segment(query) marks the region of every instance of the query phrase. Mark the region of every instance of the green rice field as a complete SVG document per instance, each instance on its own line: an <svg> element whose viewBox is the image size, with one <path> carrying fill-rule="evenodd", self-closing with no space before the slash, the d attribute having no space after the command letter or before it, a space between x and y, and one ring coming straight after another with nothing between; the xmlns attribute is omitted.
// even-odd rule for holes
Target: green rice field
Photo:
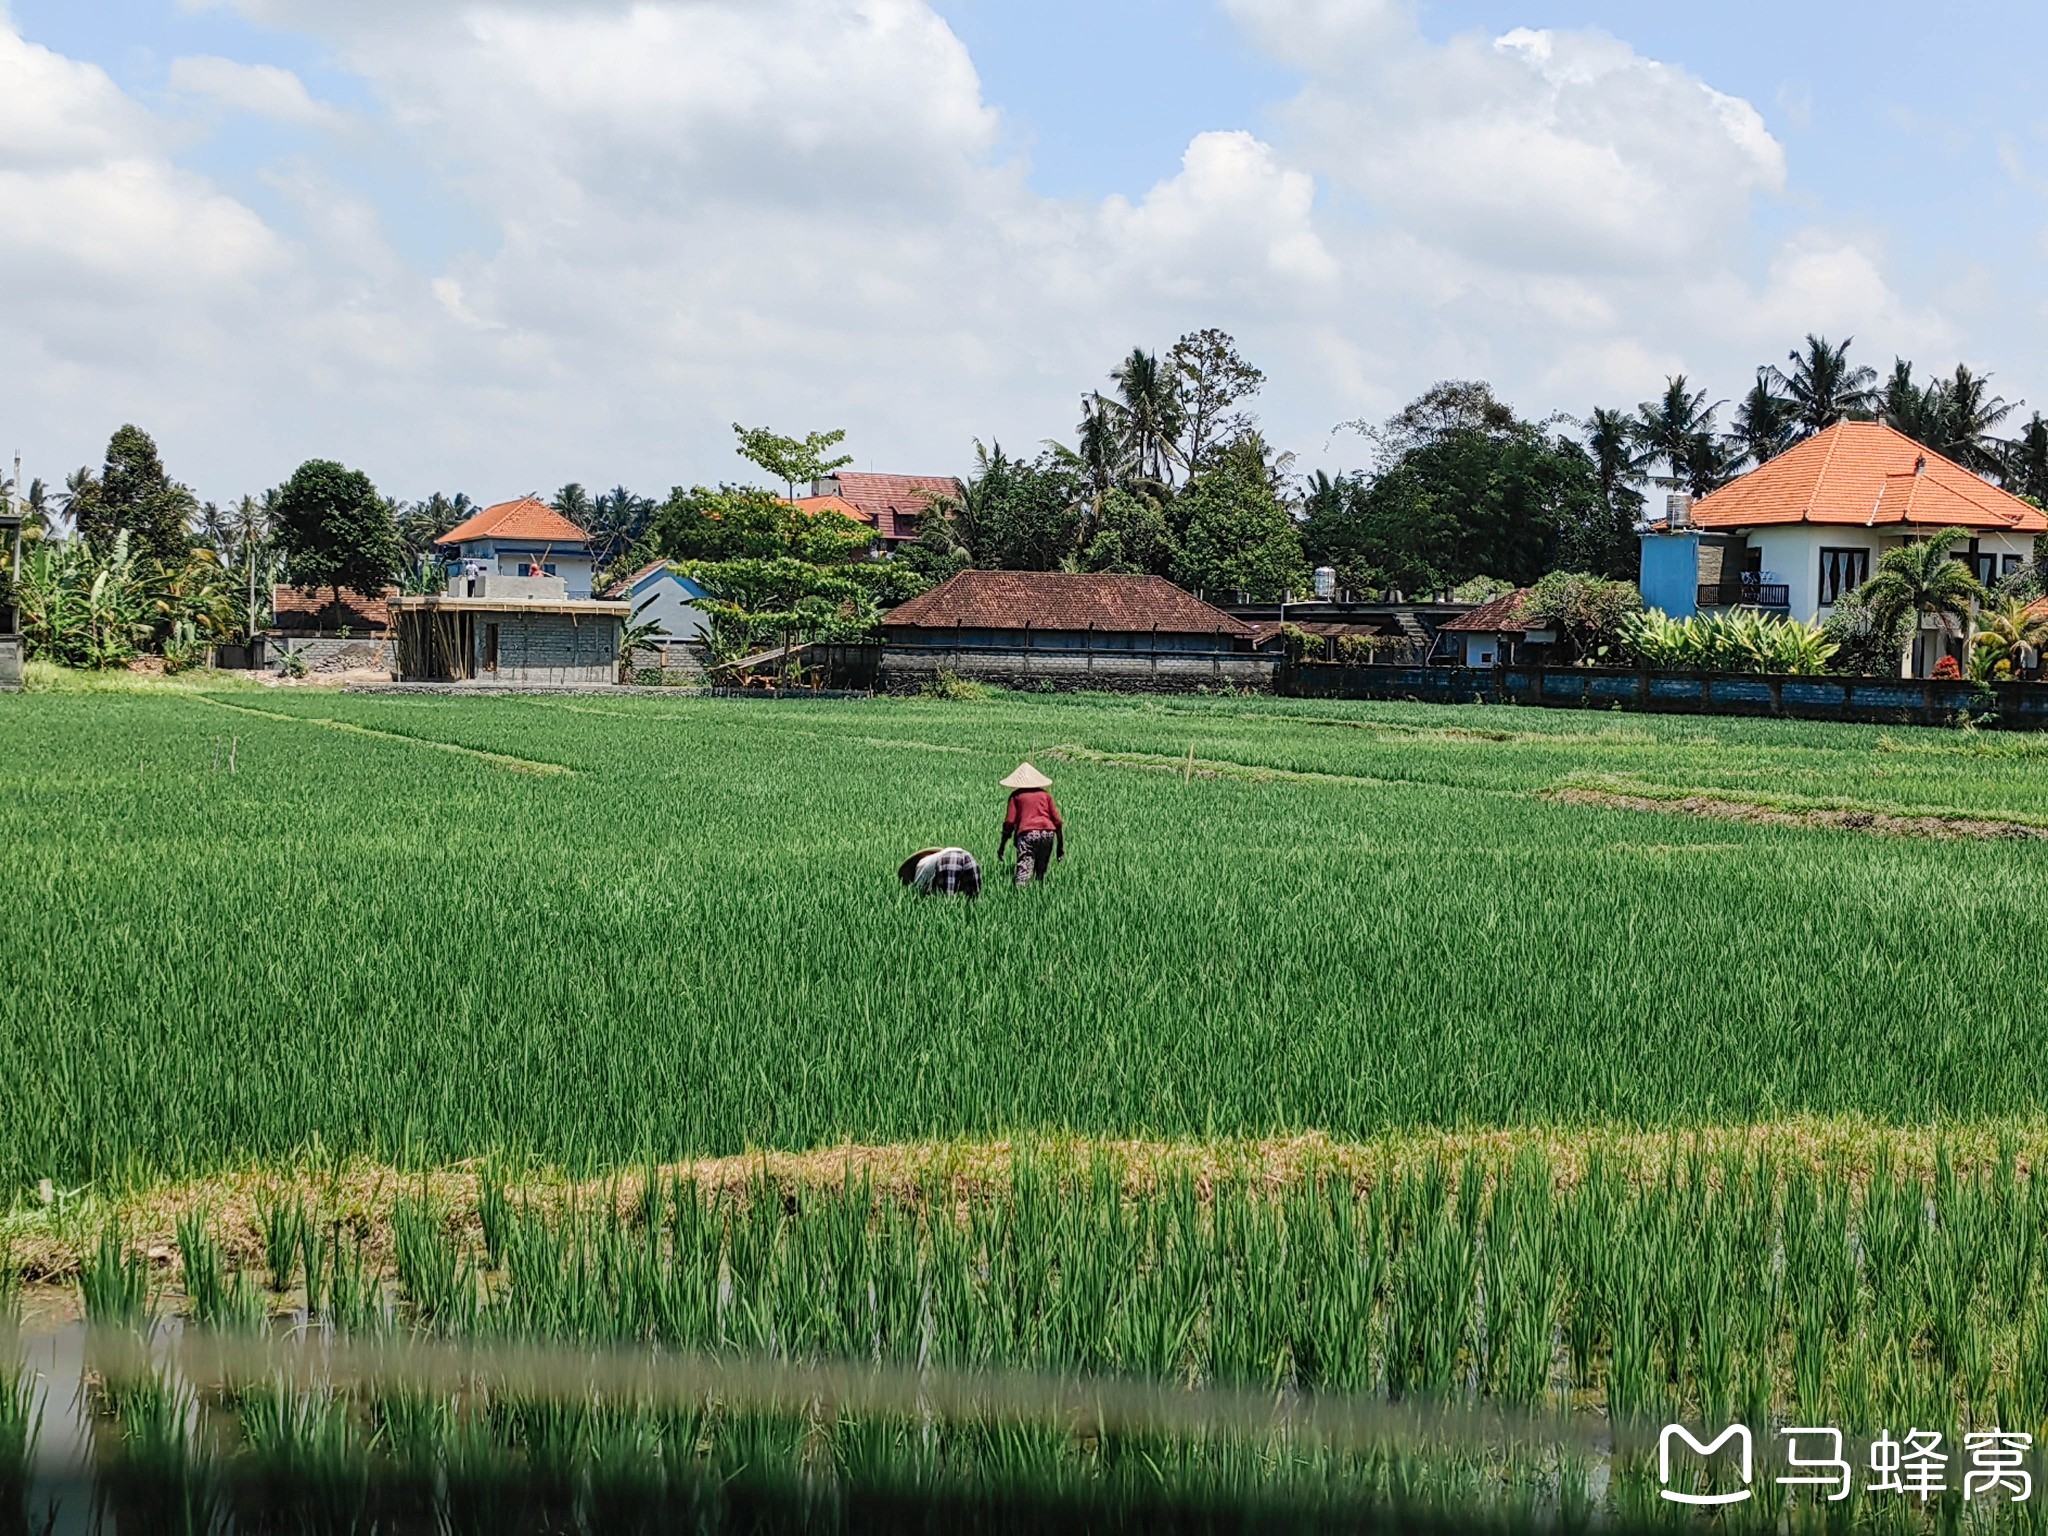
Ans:
<svg viewBox="0 0 2048 1536"><path fill-rule="evenodd" d="M214 693L0 696L0 1061L0 1188L137 1182L294 1157L310 1149L424 1165L501 1151L577 1170L772 1148L1042 1133L1196 1139L1318 1131L1343 1140L1405 1127L1719 1125L1822 1114L1914 1125L2036 1117L2048 1085L2039 1003L2048 739L2022 735L1530 710L1293 703L1243 698L774 701L592 696L470 700L241 689ZM1027 756L1051 772L1070 827L1069 856L1046 887L1014 892L993 860L1005 772ZM893 879L906 853L954 841L976 850L992 878L979 902L919 899ZM1563 802L1569 789L1676 806L1687 795L1751 819ZM1881 836L1854 823L1887 815L2002 836ZM1851 813L1824 827L1769 823L1821 811Z"/></svg>

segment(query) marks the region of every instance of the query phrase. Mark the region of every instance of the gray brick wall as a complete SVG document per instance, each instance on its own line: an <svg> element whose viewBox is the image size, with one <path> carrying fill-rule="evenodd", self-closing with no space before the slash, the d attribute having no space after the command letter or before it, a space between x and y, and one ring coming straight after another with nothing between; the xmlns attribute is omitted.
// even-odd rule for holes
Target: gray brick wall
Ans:
<svg viewBox="0 0 2048 1536"><path fill-rule="evenodd" d="M478 644L482 646L486 622L498 625L498 662L495 681L559 684L616 683L618 674L619 621L614 617L547 613L523 614L509 611L477 622Z"/></svg>
<svg viewBox="0 0 2048 1536"><path fill-rule="evenodd" d="M1085 691L1191 693L1203 688L1272 689L1276 663L1274 655L1247 652L1198 655L1036 651L1024 652L953 652L907 651L884 648L881 665L888 692L912 692L925 685L943 668L962 678L1025 690Z"/></svg>
<svg viewBox="0 0 2048 1536"><path fill-rule="evenodd" d="M0 690L14 691L22 688L24 643L17 637L0 637Z"/></svg>

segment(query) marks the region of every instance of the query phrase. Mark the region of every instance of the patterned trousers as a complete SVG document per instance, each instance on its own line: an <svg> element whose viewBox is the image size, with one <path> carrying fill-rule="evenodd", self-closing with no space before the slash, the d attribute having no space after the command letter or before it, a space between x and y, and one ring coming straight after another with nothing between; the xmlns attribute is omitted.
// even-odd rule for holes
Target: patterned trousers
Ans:
<svg viewBox="0 0 2048 1536"><path fill-rule="evenodd" d="M1014 884L1021 887L1035 879L1042 879L1049 873L1054 854L1056 837L1052 831L1029 831L1017 835L1017 858L1013 875Z"/></svg>

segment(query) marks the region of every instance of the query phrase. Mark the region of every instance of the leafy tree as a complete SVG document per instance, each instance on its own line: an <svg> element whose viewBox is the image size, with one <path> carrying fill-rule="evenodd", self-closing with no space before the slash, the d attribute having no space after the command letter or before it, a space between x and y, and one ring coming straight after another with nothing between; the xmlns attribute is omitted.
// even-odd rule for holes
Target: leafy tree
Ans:
<svg viewBox="0 0 2048 1536"><path fill-rule="evenodd" d="M1080 475L1070 459L1048 450L1035 460L1012 458L997 443L991 449L976 441L976 470L966 483L964 495L940 508L951 514L957 538L979 568L1052 570L1079 556L1085 514Z"/></svg>
<svg viewBox="0 0 2048 1536"><path fill-rule="evenodd" d="M152 438L141 429L129 423L112 434L101 473L96 477L82 470L71 487L68 508L79 535L98 548L110 548L117 532L128 531L134 556L170 566L182 565L192 545L189 525L199 506L191 491L168 477Z"/></svg>
<svg viewBox="0 0 2048 1536"><path fill-rule="evenodd" d="M1902 648L1909 657L1914 614L1906 608L1878 610L1870 605L1867 585L1841 594L1822 626L1823 634L1836 646L1831 665L1833 671L1854 675L1880 675L1899 672Z"/></svg>
<svg viewBox="0 0 2048 1536"><path fill-rule="evenodd" d="M576 520L590 535L599 570L623 563L631 557L630 553L645 543L652 531L657 505L651 498L636 495L620 484L594 498L585 517Z"/></svg>
<svg viewBox="0 0 2048 1536"><path fill-rule="evenodd" d="M1273 599L1306 586L1307 574L1299 530L1274 491L1258 443L1246 437L1223 451L1213 467L1194 476L1175 506L1181 523L1174 579L1183 587L1217 593L1243 591L1259 599Z"/></svg>
<svg viewBox="0 0 2048 1536"><path fill-rule="evenodd" d="M813 514L791 505L791 501L759 488L725 485L714 491L701 487L686 491L676 488L653 516L650 542L658 556L677 561L790 560L819 565L841 565L863 558L872 539L869 530L838 513Z"/></svg>
<svg viewBox="0 0 2048 1536"><path fill-rule="evenodd" d="M1922 387L1914 378L1912 362L1896 358L1893 368L1878 396L1877 413L1880 420L1900 432L1930 447L1937 447L1943 435L1943 404L1941 388L1937 382Z"/></svg>
<svg viewBox="0 0 2048 1536"><path fill-rule="evenodd" d="M1080 568L1091 571L1172 576L1179 556L1179 545L1166 510L1155 496L1116 488L1103 497L1095 535L1081 555Z"/></svg>
<svg viewBox="0 0 2048 1536"><path fill-rule="evenodd" d="M1483 572L1527 585L1564 558L1625 574L1636 567L1632 510L1621 496L1611 503L1602 496L1596 462L1581 444L1520 419L1481 382L1449 381L1436 385L1379 428L1362 427L1380 446L1383 461L1372 477L1311 486L1303 537L1310 557L1337 567L1347 586L1390 585L1406 592L1444 588Z"/></svg>
<svg viewBox="0 0 2048 1536"><path fill-rule="evenodd" d="M301 587L329 589L334 607L339 608L344 588L366 597L378 596L405 558L390 507L365 474L331 461L311 460L301 465L278 491L275 506L276 538L293 582Z"/></svg>
<svg viewBox="0 0 2048 1536"><path fill-rule="evenodd" d="M1210 455L1221 445L1245 434L1254 426L1251 414L1236 408L1239 402L1258 393L1266 376L1239 355L1234 338L1220 329L1209 328L1184 335L1171 348L1167 360L1177 398L1181 430L1178 458L1193 471L1205 466Z"/></svg>
<svg viewBox="0 0 2048 1536"><path fill-rule="evenodd" d="M766 428L749 428L733 423L742 456L785 484L788 496L795 500L797 486L821 479L855 462L851 454L826 458L828 451L846 439L845 429L811 433L801 439L779 435Z"/></svg>
<svg viewBox="0 0 2048 1536"><path fill-rule="evenodd" d="M1916 615L1936 618L1943 628L1965 632L1986 592L1973 573L1954 557L1955 548L1967 538L1968 529L1950 528L1929 539L1890 550L1880 558L1877 569L1858 594L1879 626L1889 627L1901 619L1907 620L1900 642L1899 676L1911 676L1911 643L1919 625L1911 622Z"/></svg>
<svg viewBox="0 0 2048 1536"><path fill-rule="evenodd" d="M1555 629L1574 662L1598 661L1620 641L1628 616L1642 612L1642 599L1633 582L1603 579L1582 572L1550 572L1537 581L1521 604L1520 618L1539 620Z"/></svg>
<svg viewBox="0 0 2048 1536"><path fill-rule="evenodd" d="M1869 419L1877 404L1875 371L1867 366L1852 365L1847 359L1853 336L1836 347L1817 335L1808 334L1804 351L1795 350L1787 354L1793 369L1788 373L1775 367L1770 370L1771 382L1792 401L1795 434L1802 440L1844 420Z"/></svg>

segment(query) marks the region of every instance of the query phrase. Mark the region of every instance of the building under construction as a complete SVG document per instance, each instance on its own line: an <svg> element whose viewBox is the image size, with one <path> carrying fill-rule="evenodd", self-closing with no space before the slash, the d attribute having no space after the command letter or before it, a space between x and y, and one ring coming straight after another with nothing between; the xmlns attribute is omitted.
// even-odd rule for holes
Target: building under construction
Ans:
<svg viewBox="0 0 2048 1536"><path fill-rule="evenodd" d="M629 603L569 598L560 577L510 577L489 573L451 576L448 593L389 599L396 681L558 686L606 685L617 683L624 627L632 611Z"/></svg>

